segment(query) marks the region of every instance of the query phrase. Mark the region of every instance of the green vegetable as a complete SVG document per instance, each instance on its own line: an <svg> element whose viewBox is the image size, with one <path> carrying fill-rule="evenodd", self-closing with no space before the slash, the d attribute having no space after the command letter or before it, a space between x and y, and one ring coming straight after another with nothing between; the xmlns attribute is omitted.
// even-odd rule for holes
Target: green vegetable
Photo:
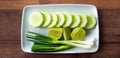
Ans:
<svg viewBox="0 0 120 58"><path fill-rule="evenodd" d="M50 27L48 28L55 27L58 21L57 17L55 13L50 13L52 21L51 21L50 25L47 26Z"/></svg>
<svg viewBox="0 0 120 58"><path fill-rule="evenodd" d="M61 40L54 40L46 36L33 32L28 32L27 37L26 35L27 39L28 40L34 42L34 45L32 47L32 51L35 52L48 52L59 51L68 49L74 47L72 46L76 46L82 48L90 49L94 44L94 40L81 41L77 40L65 40L67 41Z"/></svg>
<svg viewBox="0 0 120 58"><path fill-rule="evenodd" d="M47 28L56 27L65 27L74 28L79 27L87 29L91 29L95 27L96 23L97 23L96 18L93 14L86 14L76 13L72 12L74 13L64 12L54 12L56 13L50 12L41 12L35 11L37 12L32 12L29 17L29 22L31 26L40 28L41 27L49 27Z"/></svg>
<svg viewBox="0 0 120 58"><path fill-rule="evenodd" d="M70 25L71 25L73 20L71 14L66 12L62 13L64 14L65 20L66 21L64 25L62 26L65 27L70 27Z"/></svg>
<svg viewBox="0 0 120 58"><path fill-rule="evenodd" d="M88 21L87 22L87 18L85 14L78 13L80 14L78 14L80 18L80 22L81 20L79 27L84 28L86 25Z"/></svg>
<svg viewBox="0 0 120 58"><path fill-rule="evenodd" d="M78 27L78 26L80 23L80 19L79 15L75 13L71 13L72 19L73 19L72 23L70 27L73 28Z"/></svg>
<svg viewBox="0 0 120 58"><path fill-rule="evenodd" d="M43 25L44 20L42 14L39 12L34 12L30 14L29 18L29 22L31 26L36 27L41 27L42 23Z"/></svg>
<svg viewBox="0 0 120 58"><path fill-rule="evenodd" d="M41 12L42 15L44 20L45 20L42 26L43 27L47 27L51 22L52 21L51 16L48 12Z"/></svg>
<svg viewBox="0 0 120 58"><path fill-rule="evenodd" d="M31 34L27 34L26 38L27 36L27 40L32 41L36 43L43 44L54 44L52 41L52 39L46 36L32 32L27 32Z"/></svg>
<svg viewBox="0 0 120 58"><path fill-rule="evenodd" d="M56 26L57 27L62 27L66 21L63 13L59 12L56 12L56 17L57 15L58 22Z"/></svg>
<svg viewBox="0 0 120 58"><path fill-rule="evenodd" d="M94 15L90 14L86 14L87 19L87 23L85 27L85 29L91 29L95 27L96 23L96 19Z"/></svg>
<svg viewBox="0 0 120 58"><path fill-rule="evenodd" d="M64 45L52 46L48 45L50 46L40 45L33 45L32 50L34 52L53 52L58 51L65 50L69 48L70 48L72 47L68 45Z"/></svg>

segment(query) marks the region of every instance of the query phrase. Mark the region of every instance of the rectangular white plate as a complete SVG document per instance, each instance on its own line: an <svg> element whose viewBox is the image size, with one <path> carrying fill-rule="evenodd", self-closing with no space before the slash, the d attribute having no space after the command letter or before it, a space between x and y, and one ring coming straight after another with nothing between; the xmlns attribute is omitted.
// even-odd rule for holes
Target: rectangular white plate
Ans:
<svg viewBox="0 0 120 58"><path fill-rule="evenodd" d="M47 28L35 28L30 26L28 22L28 16L29 16L31 12L36 11L40 11L41 13L41 11L56 12L67 12L82 13L91 13L95 16L97 20L97 24L95 28L91 30L89 34L85 36L84 40L85 39L90 39L92 38L90 37L95 38L95 44L93 48L92 46L92 48L88 50L83 48L77 48L77 47L70 49L62 51L56 52L38 52L39 53L54 53L52 54L56 53L54 54L59 53L92 53L97 51L99 46L99 29L98 16L96 7L93 5L79 4L48 4L46 5L31 5L24 7L22 17L21 33L21 47L24 52L31 53L36 53L36 52L32 52L31 49L31 48L33 44L33 43L26 40L26 34L28 31L32 31L46 35L47 35Z"/></svg>

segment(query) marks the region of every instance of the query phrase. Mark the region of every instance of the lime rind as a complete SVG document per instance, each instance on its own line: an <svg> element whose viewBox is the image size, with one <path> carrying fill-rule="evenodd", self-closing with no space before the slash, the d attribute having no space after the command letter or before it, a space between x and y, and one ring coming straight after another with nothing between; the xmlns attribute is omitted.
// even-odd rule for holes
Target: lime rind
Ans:
<svg viewBox="0 0 120 58"><path fill-rule="evenodd" d="M59 12L56 12L57 18L59 20L56 26L56 27L60 27L63 26L64 22L65 24L65 19L63 13Z"/></svg>
<svg viewBox="0 0 120 58"><path fill-rule="evenodd" d="M44 21L45 20L43 25L41 26L46 27L50 24L51 20L51 17L49 13L47 12L41 12L44 17Z"/></svg>
<svg viewBox="0 0 120 58"><path fill-rule="evenodd" d="M92 14L86 14L87 20L88 21L85 27L87 29L91 29L95 27L96 23L96 19L94 15Z"/></svg>
<svg viewBox="0 0 120 58"><path fill-rule="evenodd" d="M30 14L29 21L30 25L34 27L38 27L42 26L42 25L44 21L42 14L39 12L33 12Z"/></svg>
<svg viewBox="0 0 120 58"><path fill-rule="evenodd" d="M63 26L64 27L69 27L71 24L73 20L72 19L72 15L71 17L70 13L65 12L62 14L64 14L66 22L65 23Z"/></svg>
<svg viewBox="0 0 120 58"><path fill-rule="evenodd" d="M52 21L51 22L48 26L48 28L54 27L57 23L58 21L57 17L55 13L50 13Z"/></svg>
<svg viewBox="0 0 120 58"><path fill-rule="evenodd" d="M70 27L73 28L77 27L80 23L80 19L79 15L75 13L71 13L71 14L73 21Z"/></svg>
<svg viewBox="0 0 120 58"><path fill-rule="evenodd" d="M81 22L79 26L79 27L84 28L85 27L87 23L87 19L85 15L80 13L77 15L79 15Z"/></svg>

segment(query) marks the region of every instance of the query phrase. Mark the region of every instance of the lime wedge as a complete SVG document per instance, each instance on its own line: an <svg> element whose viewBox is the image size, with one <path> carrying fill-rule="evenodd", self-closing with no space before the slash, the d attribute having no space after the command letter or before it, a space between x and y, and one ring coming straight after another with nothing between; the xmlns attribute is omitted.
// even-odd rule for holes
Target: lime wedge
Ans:
<svg viewBox="0 0 120 58"><path fill-rule="evenodd" d="M73 21L71 25L71 28L73 28L77 27L80 23L80 19L79 15L75 13L71 13Z"/></svg>
<svg viewBox="0 0 120 58"><path fill-rule="evenodd" d="M63 28L63 34L64 40L69 40L70 38L71 31L70 28Z"/></svg>
<svg viewBox="0 0 120 58"><path fill-rule="evenodd" d="M51 21L50 25L48 25L49 28L54 27L56 26L54 25L56 25L58 21L57 17L55 13L50 13L52 21Z"/></svg>
<svg viewBox="0 0 120 58"><path fill-rule="evenodd" d="M71 17L70 13L65 12L62 14L64 14L66 22L65 23L63 26L64 27L70 27L71 24L73 20L72 19L72 15Z"/></svg>
<svg viewBox="0 0 120 58"><path fill-rule="evenodd" d="M39 12L34 12L30 14L29 18L29 22L31 26L35 27L39 27L43 24L44 20L42 14Z"/></svg>
<svg viewBox="0 0 120 58"><path fill-rule="evenodd" d="M87 23L87 19L85 15L80 13L78 14L80 17L81 22L79 26L82 28L84 28L85 27Z"/></svg>
<svg viewBox="0 0 120 58"><path fill-rule="evenodd" d="M84 38L85 34L86 33L84 29L78 27L78 28L73 29L73 30L71 34L72 39L77 40L82 40Z"/></svg>
<svg viewBox="0 0 120 58"><path fill-rule="evenodd" d="M91 14L86 14L87 20L88 21L85 27L86 29L90 29L94 28L94 27L96 24L96 20L95 16L94 16Z"/></svg>
<svg viewBox="0 0 120 58"><path fill-rule="evenodd" d="M40 14L42 14L45 21L44 22L43 27L47 27L51 22L51 15L47 12L43 12Z"/></svg>
<svg viewBox="0 0 120 58"><path fill-rule="evenodd" d="M49 38L50 36L53 40L57 40L61 38L62 34L62 28L50 28L48 32Z"/></svg>
<svg viewBox="0 0 120 58"><path fill-rule="evenodd" d="M64 13L58 12L56 12L57 18L59 20L56 26L56 27L60 27L64 25L63 24L65 23L65 18L63 14Z"/></svg>

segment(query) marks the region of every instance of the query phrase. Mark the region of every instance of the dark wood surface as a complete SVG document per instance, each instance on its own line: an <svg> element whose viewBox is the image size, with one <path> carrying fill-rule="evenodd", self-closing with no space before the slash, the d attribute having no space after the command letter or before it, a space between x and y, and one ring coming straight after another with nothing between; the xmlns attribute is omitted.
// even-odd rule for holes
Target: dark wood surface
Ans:
<svg viewBox="0 0 120 58"><path fill-rule="evenodd" d="M61 1L57 0L0 0L0 58L120 58L120 0L104 0L106 1L100 0L59 0ZM93 4L97 6L98 10L100 29L100 44L99 49L96 53L80 54L48 54L31 54L25 53L21 50L20 39L20 32L21 24L22 10L25 5L34 4L55 4L59 3L60 4L65 3L63 4L68 3L87 4Z"/></svg>

